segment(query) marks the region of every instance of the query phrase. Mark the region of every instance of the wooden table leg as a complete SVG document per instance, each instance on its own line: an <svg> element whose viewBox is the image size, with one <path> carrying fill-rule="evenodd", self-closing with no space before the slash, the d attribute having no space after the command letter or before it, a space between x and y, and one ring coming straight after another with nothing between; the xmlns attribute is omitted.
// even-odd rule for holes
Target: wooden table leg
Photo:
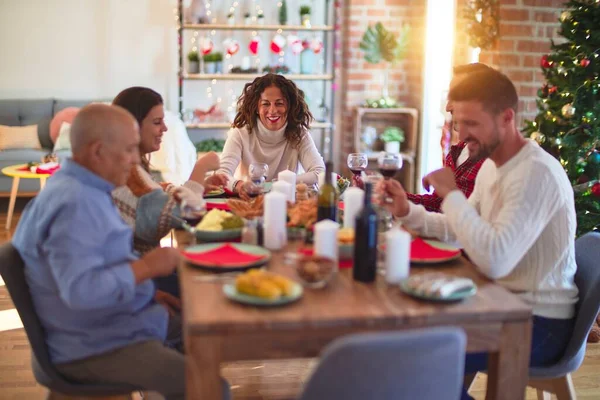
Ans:
<svg viewBox="0 0 600 400"><path fill-rule="evenodd" d="M499 349L498 353L490 353L488 361L488 375L486 400L524 400L528 380L529 364L531 348L531 340L532 330L531 319L527 320L515 322L508 322L503 325Z"/></svg>
<svg viewBox="0 0 600 400"><path fill-rule="evenodd" d="M11 223L15 205L20 179L19 177L13 177L13 181L9 200L9 204L6 225L6 230L9 231L11 227Z"/></svg>
<svg viewBox="0 0 600 400"><path fill-rule="evenodd" d="M210 399L221 400L223 397L223 387L220 373L221 353L221 340L216 337L197 337L191 336L186 342L186 400L203 400Z"/></svg>
<svg viewBox="0 0 600 400"><path fill-rule="evenodd" d="M40 191L44 188L46 183L47 177L40 177Z"/></svg>

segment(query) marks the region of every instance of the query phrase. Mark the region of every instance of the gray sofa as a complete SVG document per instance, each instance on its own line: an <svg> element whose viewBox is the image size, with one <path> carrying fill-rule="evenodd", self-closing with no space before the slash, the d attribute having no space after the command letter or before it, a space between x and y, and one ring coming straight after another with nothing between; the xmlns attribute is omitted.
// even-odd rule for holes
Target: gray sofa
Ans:
<svg viewBox="0 0 600 400"><path fill-rule="evenodd" d="M93 101L111 101L109 100L67 100L48 98L50 99L0 99L0 125L15 126L38 125L38 136L43 149L39 150L27 149L17 149L0 151L0 169L10 165L32 162L40 162L41 158L52 151L53 145L50 135L50 122L56 113L68 107L81 107ZM32 195L38 192L40 183L38 179L21 179L19 187L19 195ZM9 196L12 184L12 178L0 173L0 197ZM68 150L57 153L60 159L69 156Z"/></svg>

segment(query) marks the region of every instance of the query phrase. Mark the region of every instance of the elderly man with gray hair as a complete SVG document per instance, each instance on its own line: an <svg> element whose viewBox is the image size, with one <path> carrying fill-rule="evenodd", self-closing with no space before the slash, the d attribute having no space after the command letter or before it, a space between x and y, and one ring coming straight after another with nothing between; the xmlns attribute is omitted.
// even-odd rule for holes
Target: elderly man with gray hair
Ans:
<svg viewBox="0 0 600 400"><path fill-rule="evenodd" d="M170 275L179 261L179 252L172 248L157 248L138 260L132 249L132 229L123 221L110 195L114 188L125 184L132 167L140 162L139 147L140 136L137 122L127 111L119 107L99 104L83 107L73 122L71 133L73 157L64 161L60 170L50 179L43 191L26 206L12 242L25 262L25 271L36 311L46 332L46 341L52 361L63 375L75 381L90 383L126 383L163 394L168 399L183 399L185 390L184 355L164 344L170 336L180 335L180 325L177 320L170 320L166 308L154 301L155 288L151 278Z"/></svg>

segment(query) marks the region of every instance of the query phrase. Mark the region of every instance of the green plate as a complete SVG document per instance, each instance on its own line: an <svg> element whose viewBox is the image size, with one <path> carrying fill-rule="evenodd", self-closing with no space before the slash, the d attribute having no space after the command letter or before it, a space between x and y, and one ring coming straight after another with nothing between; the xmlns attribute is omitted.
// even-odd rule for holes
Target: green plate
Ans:
<svg viewBox="0 0 600 400"><path fill-rule="evenodd" d="M457 302L465 299L471 297L476 294L477 288L475 284L470 288L461 291L455 292L449 296L445 297L432 296L428 295L412 290L408 285L408 279L399 284L401 290L405 293L412 297L422 300L434 302L448 303Z"/></svg>
<svg viewBox="0 0 600 400"><path fill-rule="evenodd" d="M204 194L204 197L207 198L220 196L224 194L226 192L222 189L217 189L215 190L214 190Z"/></svg>
<svg viewBox="0 0 600 400"><path fill-rule="evenodd" d="M224 241L237 239L241 237L242 227L237 229L229 229L218 231L196 230L196 238L203 242L207 242Z"/></svg>
<svg viewBox="0 0 600 400"><path fill-rule="evenodd" d="M259 256L264 256L264 258L254 262L250 262L242 265L238 264L229 266L227 265L222 265L206 264L196 261L188 259L183 254L183 257L189 264L204 270L207 270L213 272L226 272L243 271L261 266L267 264L271 258L271 252L263 247L239 243L229 243L240 251ZM210 251L223 245L223 243L208 243L187 247L184 252L193 253L202 253Z"/></svg>
<svg viewBox="0 0 600 400"><path fill-rule="evenodd" d="M288 304L296 301L302 297L303 293L303 286L295 282L291 296L282 296L275 300L271 300L239 293L234 284L225 284L223 287L223 292L228 299L244 304L258 306L279 306Z"/></svg>
<svg viewBox="0 0 600 400"><path fill-rule="evenodd" d="M266 182L264 183L264 187L263 189L264 193L267 193L271 191L273 182Z"/></svg>

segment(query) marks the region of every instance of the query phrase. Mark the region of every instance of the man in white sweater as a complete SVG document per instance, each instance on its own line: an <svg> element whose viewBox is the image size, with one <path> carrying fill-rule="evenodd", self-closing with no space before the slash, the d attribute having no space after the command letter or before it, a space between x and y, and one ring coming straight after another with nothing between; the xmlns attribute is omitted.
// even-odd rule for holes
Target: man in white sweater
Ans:
<svg viewBox="0 0 600 400"><path fill-rule="evenodd" d="M385 182L382 187L394 201L390 209L405 225L425 236L455 243L462 247L473 262L482 273L517 294L534 309L531 364L537 366L554 362L561 356L572 333L578 292L574 282L576 267L574 251L576 220L572 187L560 163L531 140L523 138L515 125L518 98L514 85L504 74L492 69L472 74L450 91L448 99L454 103L454 117L460 140L466 142L471 157L488 158L482 166L476 179L474 191L469 199L457 188L452 171L447 167L426 175L423 181L426 188L432 186L443 199L441 207L443 214L427 212L422 206L410 203L402 186L396 181ZM487 354L468 354L464 374L471 374L487 369ZM463 398L470 399L465 390Z"/></svg>

